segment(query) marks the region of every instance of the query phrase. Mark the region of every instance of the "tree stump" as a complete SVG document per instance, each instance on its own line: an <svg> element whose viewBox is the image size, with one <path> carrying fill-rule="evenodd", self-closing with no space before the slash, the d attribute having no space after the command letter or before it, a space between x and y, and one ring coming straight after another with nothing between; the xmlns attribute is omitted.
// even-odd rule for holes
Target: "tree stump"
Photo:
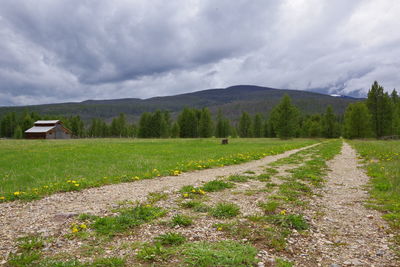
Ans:
<svg viewBox="0 0 400 267"><path fill-rule="evenodd" d="M222 139L221 142L222 145L224 145L228 144L228 139L226 138L227 139Z"/></svg>

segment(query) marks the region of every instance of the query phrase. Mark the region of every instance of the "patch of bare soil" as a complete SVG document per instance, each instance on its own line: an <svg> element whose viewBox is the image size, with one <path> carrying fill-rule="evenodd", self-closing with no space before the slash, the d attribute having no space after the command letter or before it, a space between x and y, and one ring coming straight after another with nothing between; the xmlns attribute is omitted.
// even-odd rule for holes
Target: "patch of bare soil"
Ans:
<svg viewBox="0 0 400 267"><path fill-rule="evenodd" d="M386 222L381 218L382 214L377 211L368 209L364 206L369 197L366 188L369 178L360 167L357 161L356 152L345 142L341 153L328 163L331 170L327 178L327 183L320 193L321 197L316 198L310 203L309 210L305 211L311 221L312 228L308 236L294 237L289 239L292 258L298 266L400 266L400 263L390 248L388 229Z"/></svg>
<svg viewBox="0 0 400 267"><path fill-rule="evenodd" d="M243 173L250 170L259 173L268 164L281 158L287 157L301 150L312 147L312 145L304 148L288 151L279 155L269 156L259 160L242 164L185 173L178 176L170 176L148 180L144 180L128 183L118 184L88 189L77 192L71 192L55 194L40 200L25 203L18 201L0 204L0 260L6 259L8 254L16 250L15 243L16 238L30 234L40 234L44 236L53 236L63 234L70 226L69 224L73 217L82 213L88 213L96 215L107 215L115 203L125 201L144 201L150 192L161 192L172 193L178 190L183 186L200 184L209 181L213 180L221 176L227 176L239 173ZM254 206L254 202L249 204Z"/></svg>

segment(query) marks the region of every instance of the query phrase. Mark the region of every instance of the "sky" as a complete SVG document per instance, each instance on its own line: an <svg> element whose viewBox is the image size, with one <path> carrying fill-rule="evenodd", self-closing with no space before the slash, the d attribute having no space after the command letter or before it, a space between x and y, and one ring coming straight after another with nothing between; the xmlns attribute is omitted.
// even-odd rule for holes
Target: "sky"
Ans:
<svg viewBox="0 0 400 267"><path fill-rule="evenodd" d="M321 89L328 93L365 96L375 79L388 91L400 87L400 1L396 0L234 0L71 0L1 0L0 11L0 106L9 106L80 101L91 99L144 98L178 94L212 88L221 88L241 84L250 84L276 88L305 90Z"/></svg>

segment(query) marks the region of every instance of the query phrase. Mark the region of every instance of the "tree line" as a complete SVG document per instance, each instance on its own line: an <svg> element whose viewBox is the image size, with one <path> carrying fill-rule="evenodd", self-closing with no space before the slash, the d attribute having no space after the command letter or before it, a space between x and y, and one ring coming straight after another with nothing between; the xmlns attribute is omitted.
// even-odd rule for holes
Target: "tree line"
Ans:
<svg viewBox="0 0 400 267"><path fill-rule="evenodd" d="M390 135L400 135L400 101L397 93L394 89L390 95L375 81L368 93L368 98L364 101L349 104L344 115L336 115L332 107L328 106L325 112L321 114L305 115L292 103L289 95L284 95L279 103L274 107L269 115L257 114L253 116L243 111L238 121L232 121L225 117L220 109L214 119L208 108L198 109L185 107L174 121L168 111L158 110L154 112L146 112L142 114L136 125L128 122L124 113L113 119L109 124L99 118L95 118L86 126L79 116L65 117L59 117L41 116L36 113L26 111L19 115L13 112L6 114L0 121L0 137L23 138L23 132L33 126L34 121L42 119L59 119L71 130L73 135L77 137L90 137L94 138L115 137L164 138L206 138L214 136L220 138L229 137L277 137L284 139L298 137L313 137L336 138L340 136L348 138L363 138L374 137L378 138Z"/></svg>

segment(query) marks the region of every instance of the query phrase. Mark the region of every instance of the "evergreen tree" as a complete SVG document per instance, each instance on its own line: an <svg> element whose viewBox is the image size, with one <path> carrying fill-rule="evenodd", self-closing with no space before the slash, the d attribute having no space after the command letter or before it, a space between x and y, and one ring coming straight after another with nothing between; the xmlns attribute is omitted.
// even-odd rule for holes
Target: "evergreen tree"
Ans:
<svg viewBox="0 0 400 267"><path fill-rule="evenodd" d="M321 126L319 122L320 121L314 120L310 120L308 132L308 137L313 137L311 138L320 137L322 135L321 132Z"/></svg>
<svg viewBox="0 0 400 267"><path fill-rule="evenodd" d="M88 135L91 137L97 137L95 138L101 137L105 137L109 136L107 124L102 120L98 118L94 118L93 120L92 118L91 124L89 127L88 131Z"/></svg>
<svg viewBox="0 0 400 267"><path fill-rule="evenodd" d="M92 118L91 124L88 130L88 136L91 137L100 137L98 121L98 119L94 118L93 120Z"/></svg>
<svg viewBox="0 0 400 267"><path fill-rule="evenodd" d="M171 123L172 125L170 113L169 111L163 111L164 118L165 124L165 132L164 130L161 137L166 138L171 136Z"/></svg>
<svg viewBox="0 0 400 267"><path fill-rule="evenodd" d="M187 108L183 108L185 109L182 111L178 117L178 121L180 132L180 137L185 138L193 138L198 137L198 112L195 110Z"/></svg>
<svg viewBox="0 0 400 267"><path fill-rule="evenodd" d="M209 110L207 109L209 108L203 108L201 114L199 124L199 136L205 138L211 137L213 132L213 125L211 115Z"/></svg>
<svg viewBox="0 0 400 267"><path fill-rule="evenodd" d="M171 130L171 137L174 138L178 138L180 135L180 131L179 124L176 122L175 122L172 127Z"/></svg>
<svg viewBox="0 0 400 267"><path fill-rule="evenodd" d="M67 128L69 128L74 136L79 137L83 137L84 135L84 124L79 115L71 117L69 119L65 120L65 125L66 123Z"/></svg>
<svg viewBox="0 0 400 267"><path fill-rule="evenodd" d="M392 102L396 105L399 101L399 97L397 92L394 88L391 94L391 96Z"/></svg>
<svg viewBox="0 0 400 267"><path fill-rule="evenodd" d="M336 124L335 120L335 116L333 112L333 109L331 105L329 105L324 116L323 123L323 136L327 138L333 138L338 136L335 136L336 131L335 128Z"/></svg>
<svg viewBox="0 0 400 267"><path fill-rule="evenodd" d="M139 123L138 136L141 138L150 138L151 136L151 124L152 116L150 113L146 112L145 112L141 115Z"/></svg>
<svg viewBox="0 0 400 267"><path fill-rule="evenodd" d="M149 137L161 138L162 137L168 137L167 121L166 123L165 118L165 117L164 113L159 110L157 110L157 111L153 113L149 122L149 126L150 130Z"/></svg>
<svg viewBox="0 0 400 267"><path fill-rule="evenodd" d="M2 119L0 123L0 136L7 137L11 137L14 135L14 131L17 126L16 112L11 112L9 113L7 113Z"/></svg>
<svg viewBox="0 0 400 267"><path fill-rule="evenodd" d="M252 124L251 119L248 113L243 111L239 122L239 136L242 137L251 137L252 135Z"/></svg>
<svg viewBox="0 0 400 267"><path fill-rule="evenodd" d="M13 138L16 139L21 139L23 138L23 134L22 129L19 125L15 128L13 135Z"/></svg>
<svg viewBox="0 0 400 267"><path fill-rule="evenodd" d="M224 118L224 117L221 110L219 110L217 116L217 123L216 127L215 136L219 138L225 138L229 136L230 132L230 124L228 119Z"/></svg>
<svg viewBox="0 0 400 267"><path fill-rule="evenodd" d="M368 93L367 104L369 110L372 116L372 128L374 133L377 138L387 135L391 134L392 128L392 121L393 109L392 102L388 94L384 92L384 88L375 81L372 86Z"/></svg>
<svg viewBox="0 0 400 267"><path fill-rule="evenodd" d="M32 127L34 124L34 123L33 119L32 119L30 114L26 112L23 117L22 124L22 132L24 132L28 129Z"/></svg>
<svg viewBox="0 0 400 267"><path fill-rule="evenodd" d="M305 137L311 137L313 138L322 136L322 129L323 129L321 121L322 121L321 115L317 114L311 116L307 116L303 118L302 127L300 131L300 136Z"/></svg>
<svg viewBox="0 0 400 267"><path fill-rule="evenodd" d="M286 94L285 94L278 105L274 107L271 113L271 119L273 126L274 130L279 138L284 139L294 137L298 128L298 120L299 112L297 108L293 105L292 105L290 97Z"/></svg>
<svg viewBox="0 0 400 267"><path fill-rule="evenodd" d="M364 103L360 102L356 103L353 103L348 106L345 112L344 123L344 133L345 137L350 139L357 138L363 138L371 136L371 116L367 107Z"/></svg>
<svg viewBox="0 0 400 267"><path fill-rule="evenodd" d="M263 136L263 127L262 118L261 114L256 114L254 118L253 127L253 137L259 138Z"/></svg>
<svg viewBox="0 0 400 267"><path fill-rule="evenodd" d="M233 138L237 138L238 136L237 130L236 127L230 125L229 124L229 122L230 121L226 120L228 123L229 127L230 126L229 129L230 136Z"/></svg>
<svg viewBox="0 0 400 267"><path fill-rule="evenodd" d="M135 137L136 135L136 125L134 124L129 124L126 126L127 136L128 137Z"/></svg>
<svg viewBox="0 0 400 267"><path fill-rule="evenodd" d="M115 137L127 137L127 124L126 120L125 115L124 113L120 113L118 117L113 119L111 125L111 135Z"/></svg>

